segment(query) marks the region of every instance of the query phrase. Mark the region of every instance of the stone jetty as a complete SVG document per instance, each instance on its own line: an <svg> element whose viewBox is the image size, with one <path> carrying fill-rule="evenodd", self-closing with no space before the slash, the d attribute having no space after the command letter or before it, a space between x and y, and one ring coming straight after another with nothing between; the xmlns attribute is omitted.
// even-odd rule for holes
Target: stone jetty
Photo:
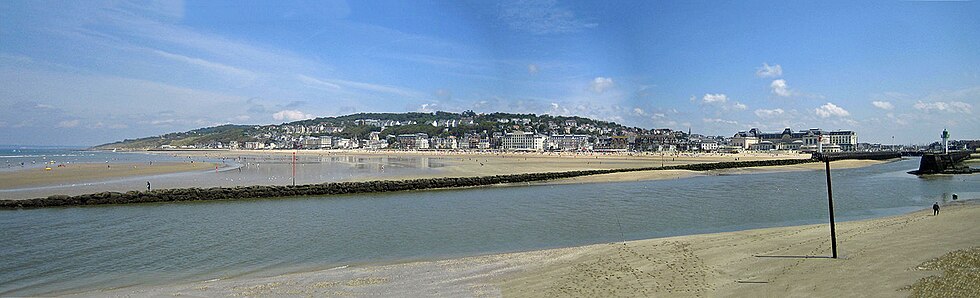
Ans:
<svg viewBox="0 0 980 298"><path fill-rule="evenodd" d="M955 151L947 153L923 153L918 170L909 172L911 174L919 175L934 174L966 174L980 172L980 170L972 169L961 162L971 158L971 152L965 151Z"/></svg>

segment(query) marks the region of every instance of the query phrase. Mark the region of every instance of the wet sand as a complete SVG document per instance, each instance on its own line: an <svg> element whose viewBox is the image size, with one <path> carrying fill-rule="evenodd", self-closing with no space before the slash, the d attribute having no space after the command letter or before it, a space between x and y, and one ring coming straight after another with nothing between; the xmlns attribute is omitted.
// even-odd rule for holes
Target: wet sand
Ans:
<svg viewBox="0 0 980 298"><path fill-rule="evenodd" d="M678 179L699 176L724 175L768 173L798 171L824 170L825 164L816 162L804 164L793 165L758 167L752 167L732 169L713 170L704 172L685 170L661 170L629 172L587 176L570 178L552 181L540 182L542 184L592 183L617 182L625 182L659 180ZM831 162L831 166L832 170L863 167L885 163L891 161L867 160L840 160Z"/></svg>
<svg viewBox="0 0 980 298"><path fill-rule="evenodd" d="M259 156L288 158L295 152L300 156L317 156L394 157L430 158L445 164L438 172L400 175L386 175L380 179L403 179L449 177L463 177L584 170L653 167L734 161L748 161L782 159L801 159L810 158L810 154L758 154L752 153L730 154L676 154L672 155L612 153L597 154L553 153L502 153L410 151L370 151L302 150L296 151L273 150L233 150L229 151L181 151L167 152L179 156L222 158L233 158L241 156ZM677 174L685 171L667 171L672 173L641 173L633 175L615 175L598 178L594 181L631 181L677 178L687 176ZM349 181L378 180L380 177L359 177Z"/></svg>
<svg viewBox="0 0 980 298"><path fill-rule="evenodd" d="M56 165L51 165L49 171L42 168L34 168L12 171L0 172L0 189L5 189L49 185L62 185L114 179L194 171L214 169L215 164L200 162L193 163L187 162L156 162L151 165L147 163L111 163L107 164L97 163L75 163Z"/></svg>
<svg viewBox="0 0 980 298"><path fill-rule="evenodd" d="M626 154L513 153L446 152L365 151L333 151L307 150L296 151L300 161L309 161L299 165L296 180L301 184L349 181L395 180L423 178L466 177L583 170L652 167L712 162L810 158L807 154L678 154L672 155ZM55 167L50 171L35 169L0 173L0 190L4 199L27 199L59 194L74 195L106 191L139 191L145 189L145 183L132 179L143 177L153 181L154 188L197 187L226 187L260 185L290 185L291 158L294 151L225 151L179 151L149 152L191 159L230 160L245 157L245 171L215 173L200 170L212 170L215 164L202 162L188 163L120 164L110 163L111 168L104 168L105 164L71 164L64 168ZM821 163L799 165L735 169L703 172L677 170L632 172L590 176L543 182L557 184L618 182L675 179L705 175L736 174L823 169ZM883 161L860 161L849 160L834 162L832 167L836 169L877 164ZM343 162L321 163L317 160L339 160Z"/></svg>
<svg viewBox="0 0 980 298"><path fill-rule="evenodd" d="M667 296L702 297L727 296L750 297L797 296L835 297L840 296L908 296L909 286L926 277L941 275L941 271L918 265L953 251L973 248L980 244L980 204L946 205L939 216L932 216L932 210L923 210L903 215L837 224L840 259L831 259L828 224L784 227L631 241L567 248L387 265L348 266L326 270L260 278L234 278L154 287L144 286L83 293L82 296L474 296L556 297ZM969 285L980 281L966 280Z"/></svg>

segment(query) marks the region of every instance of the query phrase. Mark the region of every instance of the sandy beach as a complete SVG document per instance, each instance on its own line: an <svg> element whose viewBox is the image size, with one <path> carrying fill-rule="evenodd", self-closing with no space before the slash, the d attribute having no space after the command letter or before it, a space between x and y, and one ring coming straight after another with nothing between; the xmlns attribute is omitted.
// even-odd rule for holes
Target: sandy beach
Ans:
<svg viewBox="0 0 980 298"><path fill-rule="evenodd" d="M296 152L299 162L296 181L301 184L349 181L362 181L454 177L467 177L584 170L653 167L734 161L747 161L781 159L803 159L811 157L805 154L775 154L753 153L729 154L664 154L608 153L598 154L566 153L435 152L427 151L347 151L301 150ZM33 169L0 172L0 188L5 199L26 199L61 194L74 195L106 191L123 192L145 190L145 182L134 183L131 178L144 177L153 181L154 188L199 187L203 188L260 185L286 185L290 183L291 159L294 151L277 150L198 150L147 152L199 162L119 163L70 163L63 167L53 166L51 170ZM618 182L673 179L707 175L747 174L769 172L818 170L824 167L819 163L797 165L735 169L702 172L678 170L633 172L579 177L561 180L540 182L557 184ZM218 173L202 171L212 169L216 165L202 160L228 160L244 164L244 171ZM838 169L873 165L888 161L845 160L833 162L832 167ZM180 176L160 174L188 173Z"/></svg>
<svg viewBox="0 0 980 298"><path fill-rule="evenodd" d="M776 154L754 153L724 154L683 154L607 153L588 154L582 153L515 153L491 152L402 151L301 150L297 151L279 150L230 150L228 151L176 151L167 153L179 156L217 158L234 158L242 156L259 156L288 159L295 151L298 156L317 156L390 157L398 157L429 158L445 164L437 173L415 173L403 175L387 176L383 179L403 179L449 177L463 177L584 170L653 167L734 161L746 161L784 159L801 159L810 158L810 154ZM643 172L603 175L570 179L561 183L634 181L681 178L704 174L691 171L648 171ZM800 165L802 166L782 168L783 171L816 169L816 166ZM862 166L880 163L873 161L854 163L847 161L834 163ZM377 180L375 177L360 177L349 181Z"/></svg>
<svg viewBox="0 0 980 298"><path fill-rule="evenodd" d="M113 163L109 164L93 163L76 163L51 165L49 170L42 168L34 168L21 170L0 172L0 189L4 189L48 185L58 185L80 183L112 179L145 176L183 172L198 171L214 169L215 164L199 162L194 163L186 162L158 162L153 164L145 163Z"/></svg>
<svg viewBox="0 0 980 298"><path fill-rule="evenodd" d="M152 287L122 288L79 294L83 296L404 296L548 297L675 296L695 297L734 296L743 297L810 296L824 297L853 296L900 297L912 293L941 296L978 292L976 275L944 275L931 261L953 251L975 248L980 244L980 206L975 203L946 205L939 216L933 216L930 209L908 214L860 221L837 223L840 259L831 259L828 224L796 226L641 240L556 249L387 265L355 265L318 271L259 278L237 278ZM972 267L968 260L977 258L978 249L938 260ZM959 284L959 292L947 286Z"/></svg>
<svg viewBox="0 0 980 298"><path fill-rule="evenodd" d="M714 170L701 172L686 170L662 170L627 172L577 177L551 181L539 182L539 184L595 183L644 181L657 180L678 179L699 176L722 175L749 174L782 172L801 171L824 170L825 164L816 162L806 164L762 167L752 167L732 169ZM863 167L885 163L890 161L868 160L840 160L831 162L831 166L832 170Z"/></svg>

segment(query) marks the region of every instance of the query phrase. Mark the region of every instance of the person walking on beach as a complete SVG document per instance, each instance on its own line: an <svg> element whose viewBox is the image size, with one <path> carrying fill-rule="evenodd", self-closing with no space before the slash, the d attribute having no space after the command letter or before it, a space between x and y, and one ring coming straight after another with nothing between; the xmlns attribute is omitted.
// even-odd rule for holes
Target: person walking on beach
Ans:
<svg viewBox="0 0 980 298"><path fill-rule="evenodd" d="M933 208L934 212L934 216L938 215L940 211L940 207L937 200L937 202L935 202L932 208Z"/></svg>
<svg viewBox="0 0 980 298"><path fill-rule="evenodd" d="M151 187L151 185L149 181L147 181L147 191L150 191Z"/></svg>

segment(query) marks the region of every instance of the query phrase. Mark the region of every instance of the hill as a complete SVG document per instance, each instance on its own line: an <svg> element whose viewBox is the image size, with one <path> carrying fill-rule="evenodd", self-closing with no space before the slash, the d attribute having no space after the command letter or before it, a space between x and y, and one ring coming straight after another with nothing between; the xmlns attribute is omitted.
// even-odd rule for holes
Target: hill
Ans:
<svg viewBox="0 0 980 298"><path fill-rule="evenodd" d="M640 132L646 130L638 128L629 128L616 123L574 116L559 116L528 114L502 113L478 114L471 111L456 113L438 111L433 113L361 113L332 117L322 117L273 125L224 125L143 138L125 140L96 146L91 149L112 149L145 150L164 147L187 148L226 148L230 144L243 144L247 142L263 142L272 141L294 143L305 138L330 136L357 140L364 139L376 131L381 137L423 133L433 137L446 137L453 136L460 138L470 135L479 135L485 137L506 132L519 131L537 132L544 134L575 134L595 136L606 135L616 135L631 131Z"/></svg>

